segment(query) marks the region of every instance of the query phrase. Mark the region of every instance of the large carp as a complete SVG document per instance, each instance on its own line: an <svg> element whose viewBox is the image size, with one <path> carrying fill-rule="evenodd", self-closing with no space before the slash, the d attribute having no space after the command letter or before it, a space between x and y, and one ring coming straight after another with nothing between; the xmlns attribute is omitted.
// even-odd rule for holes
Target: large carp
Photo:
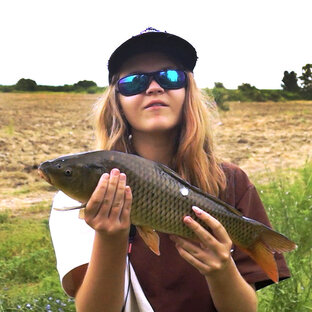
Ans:
<svg viewBox="0 0 312 312"><path fill-rule="evenodd" d="M39 168L39 174L51 184L72 198L82 203L82 208L87 203L103 173L109 173L113 168L117 168L127 176L127 184L131 187L133 198L131 213L131 222L136 225L140 234L145 242L155 253L159 255L159 238L156 231L177 235L191 239L196 239L195 235L183 222L183 218L188 214L208 230L207 225L197 218L191 206L197 206L206 211L222 223L234 244L245 252L256 261L273 282L278 282L278 272L274 256L274 251L279 253L292 250L297 246L286 237L257 221L244 217L239 211L217 198L206 193L191 185L166 166L138 156L114 151L106 151L102 150L68 155L42 163Z"/></svg>

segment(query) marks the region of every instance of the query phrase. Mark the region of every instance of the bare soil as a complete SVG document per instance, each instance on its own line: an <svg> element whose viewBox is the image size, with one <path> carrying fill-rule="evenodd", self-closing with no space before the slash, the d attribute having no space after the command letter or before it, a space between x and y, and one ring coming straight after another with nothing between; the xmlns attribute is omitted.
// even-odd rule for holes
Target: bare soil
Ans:
<svg viewBox="0 0 312 312"><path fill-rule="evenodd" d="M100 98L98 94L21 93L0 93L0 210L8 209L19 210L43 202L50 202L56 191L37 175L37 167L42 162L66 154L95 149L92 122L92 105ZM223 159L237 164L248 173L252 175L270 170L299 167L312 156L312 102L292 101L288 102L242 103L236 102L230 103L230 110L226 112L220 112L215 127L217 153Z"/></svg>
<svg viewBox="0 0 312 312"><path fill-rule="evenodd" d="M311 160L312 152L312 101L290 101L288 102L254 102L242 103L236 102L230 103L230 110L224 113L220 113L220 121L215 130L217 141L216 148L222 158L237 164L249 174L261 173L268 170L273 171L280 169L296 168L302 166L307 160Z"/></svg>

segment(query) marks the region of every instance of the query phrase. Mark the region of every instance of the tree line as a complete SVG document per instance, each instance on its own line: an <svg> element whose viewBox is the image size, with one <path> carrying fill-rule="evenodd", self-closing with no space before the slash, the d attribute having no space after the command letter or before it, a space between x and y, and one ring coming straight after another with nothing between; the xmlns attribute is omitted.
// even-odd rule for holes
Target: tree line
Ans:
<svg viewBox="0 0 312 312"><path fill-rule="evenodd" d="M212 97L221 108L226 109L225 101L271 101L294 100L312 100L312 64L307 64L302 67L302 74L298 77L294 71L289 72L285 70L282 80L281 89L273 90L258 89L248 83L240 84L237 89L226 89L222 82L215 82L213 89L206 88L203 90ZM4 86L0 85L0 92L28 92L39 91L62 92L73 92L94 93L103 92L106 87L98 87L95 82L88 80L82 80L72 85L56 86L37 85L37 84L34 80L22 78L15 85L9 86Z"/></svg>
<svg viewBox="0 0 312 312"><path fill-rule="evenodd" d="M254 101L258 102L265 101L300 100L312 100L312 64L307 64L302 67L302 74L298 78L297 75L294 71L289 72L284 70L284 75L282 79L281 89L273 90L258 89L248 83L241 84L236 90L230 89L226 89L222 82L215 82L213 89L206 88L205 91L213 98L220 108L227 110L228 108L226 101Z"/></svg>
<svg viewBox="0 0 312 312"><path fill-rule="evenodd" d="M8 86L4 86L0 85L0 91L5 92L33 92L38 91L47 92L45 91L52 92L75 92L90 93L94 93L103 92L105 89L105 87L98 87L96 83L92 81L88 80L83 80L76 83L72 85L54 86L42 85L38 85L34 80L22 78L14 85Z"/></svg>

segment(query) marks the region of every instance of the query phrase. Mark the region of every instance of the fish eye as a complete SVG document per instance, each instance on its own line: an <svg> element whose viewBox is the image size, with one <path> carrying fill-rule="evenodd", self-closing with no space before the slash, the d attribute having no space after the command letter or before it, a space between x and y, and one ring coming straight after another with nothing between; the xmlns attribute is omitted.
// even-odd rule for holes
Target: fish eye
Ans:
<svg viewBox="0 0 312 312"><path fill-rule="evenodd" d="M64 172L65 176L71 176L72 174L72 169L71 168L67 168Z"/></svg>

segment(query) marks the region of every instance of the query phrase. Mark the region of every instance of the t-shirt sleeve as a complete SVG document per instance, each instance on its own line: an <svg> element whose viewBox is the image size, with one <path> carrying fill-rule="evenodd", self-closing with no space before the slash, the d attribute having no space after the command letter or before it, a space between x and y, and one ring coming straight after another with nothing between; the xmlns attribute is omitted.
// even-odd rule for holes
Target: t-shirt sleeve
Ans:
<svg viewBox="0 0 312 312"><path fill-rule="evenodd" d="M235 207L245 216L249 218L254 219L270 227L272 227L264 208L263 204L255 187L250 181L244 171L238 168L235 172L234 182L235 188ZM238 248L234 248L233 258L241 274L248 283L255 284L257 290L273 283L258 265L245 253ZM279 273L279 279L280 281L291 276L283 256L284 255L276 253L275 257Z"/></svg>
<svg viewBox="0 0 312 312"><path fill-rule="evenodd" d="M68 211L57 211L52 208L72 207L79 206L80 203L70 198L62 192L58 192L55 196L53 202L49 222L51 237L56 257L57 267L62 285L65 291L70 295L72 295L72 283L70 273L73 269L89 262L91 257L94 235L94 230L86 224L86 223L83 219L79 219L79 209Z"/></svg>

